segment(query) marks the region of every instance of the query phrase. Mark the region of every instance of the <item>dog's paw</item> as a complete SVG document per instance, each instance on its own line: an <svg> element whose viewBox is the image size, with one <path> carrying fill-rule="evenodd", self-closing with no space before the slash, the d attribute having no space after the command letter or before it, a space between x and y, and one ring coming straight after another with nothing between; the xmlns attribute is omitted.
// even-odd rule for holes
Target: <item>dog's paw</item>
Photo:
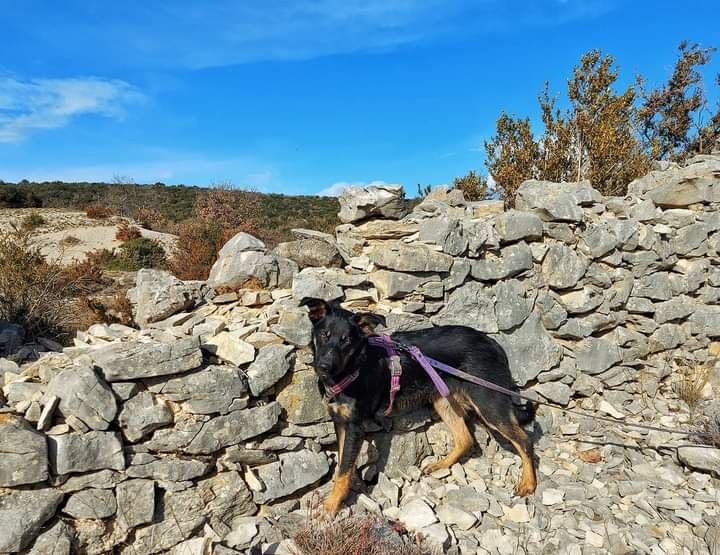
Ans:
<svg viewBox="0 0 720 555"><path fill-rule="evenodd" d="M336 499L331 496L326 499L323 505L323 510L324 508L325 513L332 517L333 517L337 514L339 510L342 502Z"/></svg>
<svg viewBox="0 0 720 555"><path fill-rule="evenodd" d="M436 471L439 470L446 468L446 466L440 461L441 462L431 463L426 465L421 469L424 474L431 474Z"/></svg>
<svg viewBox="0 0 720 555"><path fill-rule="evenodd" d="M515 488L515 495L522 497L526 497L530 495L534 494L536 488L536 484L521 481Z"/></svg>

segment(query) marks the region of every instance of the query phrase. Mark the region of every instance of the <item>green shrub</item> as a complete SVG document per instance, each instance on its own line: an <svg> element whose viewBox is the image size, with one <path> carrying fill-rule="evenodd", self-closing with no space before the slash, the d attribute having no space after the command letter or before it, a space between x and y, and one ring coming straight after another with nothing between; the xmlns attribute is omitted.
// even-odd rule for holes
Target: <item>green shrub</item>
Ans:
<svg viewBox="0 0 720 555"><path fill-rule="evenodd" d="M21 226L23 230L27 231L31 231L36 229L46 224L47 222L43 216L38 213L33 211L27 215L22 219Z"/></svg>
<svg viewBox="0 0 720 555"><path fill-rule="evenodd" d="M156 240L141 237L127 241L120 246L118 252L114 253L107 249L103 249L89 254L89 259L103 269L113 271L136 271L144 268L161 269L167 267L167 262L164 248Z"/></svg>

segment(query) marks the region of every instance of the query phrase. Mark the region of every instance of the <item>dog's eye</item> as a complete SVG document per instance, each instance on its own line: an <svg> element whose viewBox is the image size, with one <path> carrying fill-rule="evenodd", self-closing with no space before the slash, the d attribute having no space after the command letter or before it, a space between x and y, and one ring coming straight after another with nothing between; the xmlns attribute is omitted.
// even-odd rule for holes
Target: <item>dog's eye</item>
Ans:
<svg viewBox="0 0 720 555"><path fill-rule="evenodd" d="M325 340L329 339L330 335L331 335L329 331L321 331L319 335L321 339Z"/></svg>
<svg viewBox="0 0 720 555"><path fill-rule="evenodd" d="M346 336L341 339L342 344L346 345L350 343L350 337Z"/></svg>

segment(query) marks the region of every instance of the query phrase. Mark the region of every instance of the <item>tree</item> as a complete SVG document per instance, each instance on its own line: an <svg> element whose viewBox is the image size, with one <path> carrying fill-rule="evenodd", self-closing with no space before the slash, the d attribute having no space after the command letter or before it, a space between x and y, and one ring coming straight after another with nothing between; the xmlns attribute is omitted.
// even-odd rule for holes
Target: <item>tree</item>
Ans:
<svg viewBox="0 0 720 555"><path fill-rule="evenodd" d="M496 134L488 141L484 143L486 154L486 166L496 182L504 200L510 204L514 203L514 194L521 183L536 176L536 164L539 158L539 148L533 136L529 118L522 119L512 117L502 112L496 123Z"/></svg>
<svg viewBox="0 0 720 555"><path fill-rule="evenodd" d="M688 147L689 152L701 154L707 154L720 147L720 97L716 106L715 113L711 115L707 123L703 125L701 124L696 136ZM715 81L716 85L720 88L720 74L717 74Z"/></svg>
<svg viewBox="0 0 720 555"><path fill-rule="evenodd" d="M703 86L703 79L698 68L709 63L715 50L711 48L701 48L698 44L688 45L687 41L682 41L678 47L679 53L671 77L660 88L646 92L644 78L638 76L638 85L642 92L643 103L638 114L641 124L642 134L649 152L653 158L664 159L681 160L686 157L695 138L699 135L700 127L695 120L701 109L707 104Z"/></svg>
<svg viewBox="0 0 720 555"><path fill-rule="evenodd" d="M474 170L470 170L467 174L461 177L455 177L453 180L453 188L462 191L465 199L472 201L484 200L488 198L490 194L488 187L487 177L479 174Z"/></svg>
<svg viewBox="0 0 720 555"><path fill-rule="evenodd" d="M560 109L556 107L557 98L549 95L549 83L546 82L543 91L538 98L545 130L539 145L539 153L538 172L543 179L557 182L570 181L574 178L573 171L573 161L575 157L573 153L573 127L569 114L562 115Z"/></svg>
<svg viewBox="0 0 720 555"><path fill-rule="evenodd" d="M631 84L619 95L612 90L618 75L612 55L604 55L598 50L593 50L583 55L568 84L568 94L572 109L574 163L577 180L586 178L605 195L624 194L628 183L648 171L650 162L636 137L635 116L636 90Z"/></svg>

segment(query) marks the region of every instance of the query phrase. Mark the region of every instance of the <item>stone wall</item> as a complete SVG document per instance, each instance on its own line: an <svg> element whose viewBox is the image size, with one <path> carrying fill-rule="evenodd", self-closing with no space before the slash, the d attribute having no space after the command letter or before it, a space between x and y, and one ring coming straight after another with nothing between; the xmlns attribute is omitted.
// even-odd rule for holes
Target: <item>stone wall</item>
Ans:
<svg viewBox="0 0 720 555"><path fill-rule="evenodd" d="M298 300L308 296L340 301L350 309L369 309L385 314L391 331L449 324L465 324L491 334L506 348L516 381L540 397L558 404L666 426L687 427L717 409L718 366L711 363L720 351L720 157L704 156L683 167L667 165L632 183L627 198L604 198L586 182L558 184L529 181L521 186L513 211L496 201L466 202L457 191L436 191L406 215L398 189L347 191L341 200L343 222L335 236L298 229L298 239L269 252L259 240L241 233L226 244L208 282L182 282L163 272L141 270L129 295L142 329L99 324L78 335L73 346L22 365L0 358L4 400L0 401L0 544L0 552L65 553L281 553L306 516L302 502L328 490L337 440L311 369L310 323ZM349 511L380 513L455 553L613 552L702 553L717 549L720 449L687 445L687 440L663 433L627 431L541 408L535 428L540 475L537 495L525 501L513 497L512 490L520 460L479 427L474 431L480 449L450 470L424 477L419 468L451 447L448 431L427 411L367 423L368 439L363 447ZM674 392L679 358L687 368L708 364L711 376L693 416Z"/></svg>

